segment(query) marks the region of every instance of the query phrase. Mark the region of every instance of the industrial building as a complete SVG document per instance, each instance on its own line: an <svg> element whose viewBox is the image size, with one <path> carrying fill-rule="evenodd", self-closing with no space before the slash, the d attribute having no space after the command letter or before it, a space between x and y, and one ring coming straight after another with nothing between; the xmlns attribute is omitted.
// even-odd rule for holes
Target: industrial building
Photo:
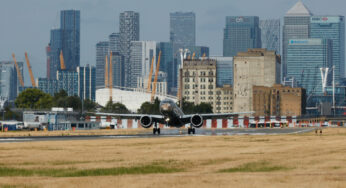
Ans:
<svg viewBox="0 0 346 188"><path fill-rule="evenodd" d="M294 88L286 86L283 86L279 84L276 84L271 87L261 86L253 86L253 106L252 108L255 113L254 116L300 116L305 114L306 100L306 94L304 88Z"/></svg>
<svg viewBox="0 0 346 188"><path fill-rule="evenodd" d="M249 112L253 111L253 86L262 86L271 87L275 84L279 84L280 82L281 56L277 55L275 51L268 51L265 49L250 49L246 52L239 52L234 58L234 69L233 84L234 82L233 91L233 110L236 112Z"/></svg>

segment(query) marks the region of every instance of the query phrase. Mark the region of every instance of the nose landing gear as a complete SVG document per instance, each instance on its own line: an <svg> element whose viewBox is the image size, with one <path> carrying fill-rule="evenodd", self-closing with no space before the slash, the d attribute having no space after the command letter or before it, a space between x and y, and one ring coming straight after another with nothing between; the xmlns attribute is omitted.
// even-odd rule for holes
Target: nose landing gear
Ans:
<svg viewBox="0 0 346 188"><path fill-rule="evenodd" d="M155 136L156 132L159 136L160 134L160 128L157 128L157 124L156 121L153 129L153 133Z"/></svg>

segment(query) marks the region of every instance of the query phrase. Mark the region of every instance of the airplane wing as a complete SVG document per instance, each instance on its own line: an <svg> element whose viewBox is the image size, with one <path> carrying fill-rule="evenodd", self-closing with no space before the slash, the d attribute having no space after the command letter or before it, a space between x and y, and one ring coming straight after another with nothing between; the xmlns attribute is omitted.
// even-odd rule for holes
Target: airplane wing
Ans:
<svg viewBox="0 0 346 188"><path fill-rule="evenodd" d="M164 117L162 115L158 115L142 114L124 114L108 113L95 113L95 115L102 116L110 116L121 119L139 119L144 116L148 116L152 118L154 120L152 121L159 122L164 122Z"/></svg>
<svg viewBox="0 0 346 188"><path fill-rule="evenodd" d="M239 113L226 113L212 114L214 113L206 114L191 114L182 116L181 119L189 119L193 116L195 115L199 115L204 119L218 119L229 118L237 115L246 114L252 114L255 112L241 112Z"/></svg>

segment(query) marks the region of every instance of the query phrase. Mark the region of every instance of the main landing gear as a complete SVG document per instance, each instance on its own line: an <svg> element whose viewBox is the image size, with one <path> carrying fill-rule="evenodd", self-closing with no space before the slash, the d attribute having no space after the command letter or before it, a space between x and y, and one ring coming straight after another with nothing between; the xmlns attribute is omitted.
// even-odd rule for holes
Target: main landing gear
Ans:
<svg viewBox="0 0 346 188"><path fill-rule="evenodd" d="M155 136L156 132L159 136L160 134L160 128L157 128L157 124L156 121L153 129L153 133Z"/></svg>
<svg viewBox="0 0 346 188"><path fill-rule="evenodd" d="M195 134L195 128L193 128L192 126L188 128L188 134Z"/></svg>

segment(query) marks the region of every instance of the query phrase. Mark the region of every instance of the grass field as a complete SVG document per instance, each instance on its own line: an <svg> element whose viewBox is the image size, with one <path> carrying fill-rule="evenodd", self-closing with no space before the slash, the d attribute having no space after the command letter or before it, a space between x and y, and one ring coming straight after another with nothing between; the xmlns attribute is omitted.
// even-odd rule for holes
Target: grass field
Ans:
<svg viewBox="0 0 346 188"><path fill-rule="evenodd" d="M290 135L255 136L246 135L242 136L207 136L164 138L147 138L77 141L32 142L22 143L0 143L0 187L154 187L346 187L346 128L330 128L324 130L321 136L312 132L304 134Z"/></svg>
<svg viewBox="0 0 346 188"><path fill-rule="evenodd" d="M19 137L38 136L65 136L86 135L117 135L122 134L120 135L135 134L144 133L148 132L152 133L152 129L146 129L143 128L139 129L107 129L87 130L78 130L74 131L70 130L64 131L17 131L1 132L0 130L0 137Z"/></svg>

